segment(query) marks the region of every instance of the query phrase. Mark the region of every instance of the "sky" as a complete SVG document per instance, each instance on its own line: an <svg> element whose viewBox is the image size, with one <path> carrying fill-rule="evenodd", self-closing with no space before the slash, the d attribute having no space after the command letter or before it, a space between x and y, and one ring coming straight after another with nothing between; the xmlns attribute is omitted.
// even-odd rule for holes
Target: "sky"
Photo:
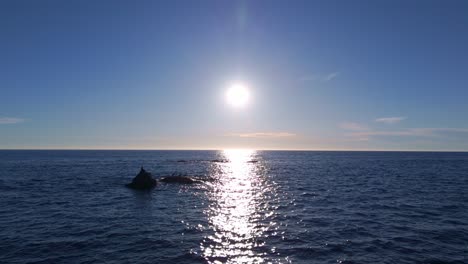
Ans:
<svg viewBox="0 0 468 264"><path fill-rule="evenodd" d="M440 1L207 1L48 1L0 0L0 149L213 149L236 148L308 150L389 150L468 151L468 1ZM226 102L226 93L231 83L241 83L248 87L250 101L243 107L234 107Z"/></svg>

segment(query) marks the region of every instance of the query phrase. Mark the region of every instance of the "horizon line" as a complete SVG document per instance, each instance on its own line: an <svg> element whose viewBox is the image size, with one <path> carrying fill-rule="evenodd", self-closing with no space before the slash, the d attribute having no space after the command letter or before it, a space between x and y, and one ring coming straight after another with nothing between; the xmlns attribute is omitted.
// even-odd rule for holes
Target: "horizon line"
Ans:
<svg viewBox="0 0 468 264"><path fill-rule="evenodd" d="M405 149L389 150L363 149L266 149L244 148L0 148L0 151L19 151L23 150L36 151L42 151L46 150L57 151L213 151L236 150L244 150L267 151L283 151L298 152L302 151L307 152L461 152L463 153L468 152L468 150L423 150Z"/></svg>

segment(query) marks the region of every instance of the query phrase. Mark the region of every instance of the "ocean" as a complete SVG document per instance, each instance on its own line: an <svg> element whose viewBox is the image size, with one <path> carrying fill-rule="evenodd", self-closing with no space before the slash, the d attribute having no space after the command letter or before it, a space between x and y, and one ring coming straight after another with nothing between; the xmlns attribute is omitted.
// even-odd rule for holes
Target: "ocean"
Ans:
<svg viewBox="0 0 468 264"><path fill-rule="evenodd" d="M323 152L230 150L226 151L116 151L2 150L0 156L0 263L468 263L468 153L428 152ZM160 183L152 191L136 191L125 187L139 171L142 166L156 178L177 174L208 179L196 184L178 184Z"/></svg>

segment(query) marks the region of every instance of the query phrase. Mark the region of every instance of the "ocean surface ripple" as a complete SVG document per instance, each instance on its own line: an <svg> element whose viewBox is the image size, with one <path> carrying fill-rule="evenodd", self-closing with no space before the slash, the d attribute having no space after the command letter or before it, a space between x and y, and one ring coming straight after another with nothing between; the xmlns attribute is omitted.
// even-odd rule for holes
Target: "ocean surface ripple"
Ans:
<svg viewBox="0 0 468 264"><path fill-rule="evenodd" d="M468 153L392 152L316 152L236 150L216 151L5 151L0 152L0 263L7 263L434 263L468 263ZM209 179L201 183L188 185L160 183L153 191L135 191L124 187L139 170L141 165L157 178L176 173Z"/></svg>

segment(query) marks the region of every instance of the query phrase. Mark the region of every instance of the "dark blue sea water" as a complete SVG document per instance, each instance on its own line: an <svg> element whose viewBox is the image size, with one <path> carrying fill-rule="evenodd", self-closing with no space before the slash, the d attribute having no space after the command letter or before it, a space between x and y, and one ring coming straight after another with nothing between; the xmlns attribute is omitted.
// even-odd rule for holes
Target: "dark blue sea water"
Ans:
<svg viewBox="0 0 468 264"><path fill-rule="evenodd" d="M468 263L468 153L364 152L193 151L0 151L0 263ZM161 184L151 192L135 191L124 187L138 172L141 165L157 178L175 173L212 179L203 183L193 185Z"/></svg>

